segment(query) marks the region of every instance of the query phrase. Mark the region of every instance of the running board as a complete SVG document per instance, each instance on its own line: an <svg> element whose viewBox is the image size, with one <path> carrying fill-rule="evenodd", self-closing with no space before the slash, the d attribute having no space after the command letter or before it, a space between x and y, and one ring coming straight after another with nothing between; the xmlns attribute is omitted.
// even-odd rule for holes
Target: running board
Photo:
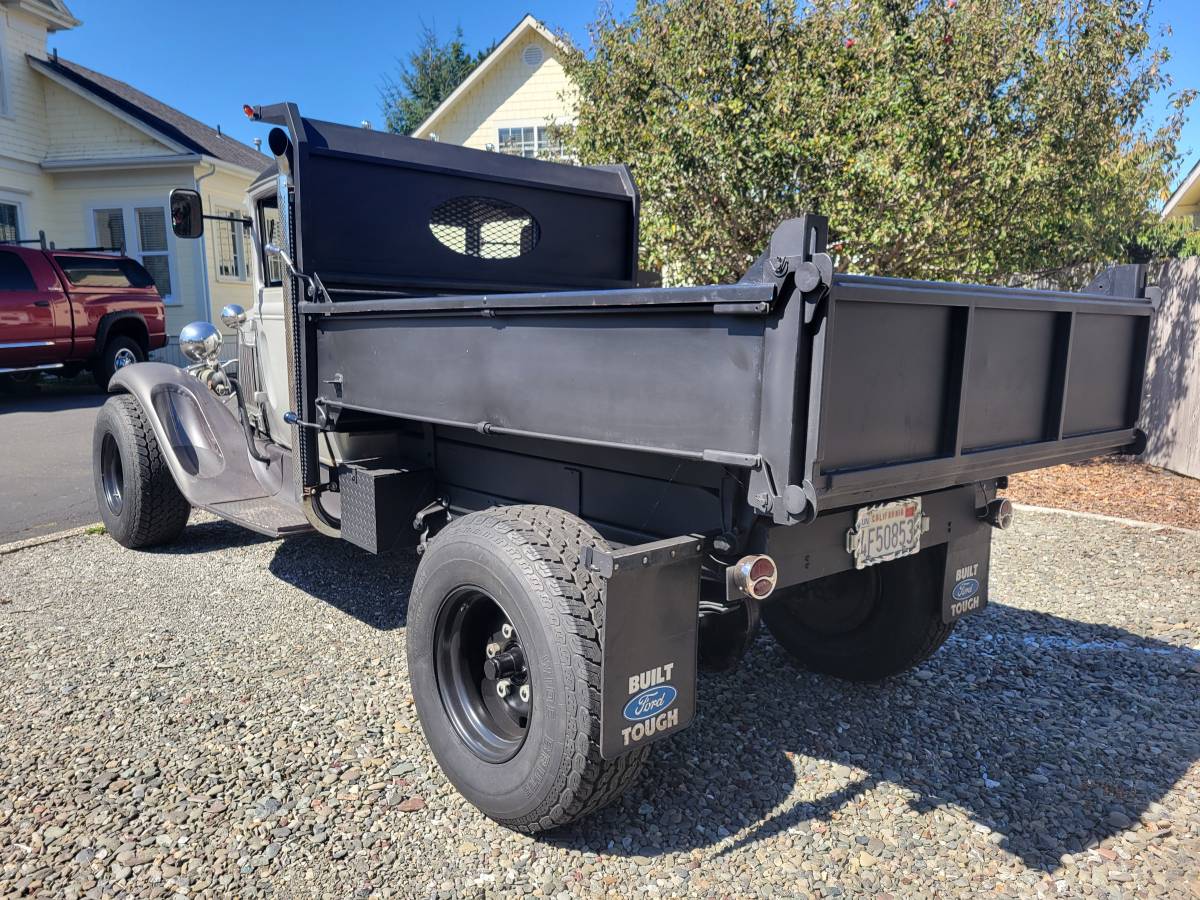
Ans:
<svg viewBox="0 0 1200 900"><path fill-rule="evenodd" d="M199 506L200 508L242 527L273 538L284 538L313 531L300 509L268 496L251 498L223 501Z"/></svg>

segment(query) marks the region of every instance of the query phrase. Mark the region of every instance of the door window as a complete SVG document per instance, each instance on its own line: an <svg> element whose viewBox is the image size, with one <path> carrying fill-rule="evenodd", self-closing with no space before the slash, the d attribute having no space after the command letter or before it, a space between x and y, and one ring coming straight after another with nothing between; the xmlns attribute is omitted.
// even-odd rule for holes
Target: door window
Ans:
<svg viewBox="0 0 1200 900"><path fill-rule="evenodd" d="M259 234L263 247L269 244L281 247L285 246L282 230L281 219L276 198L260 200L258 204L259 222ZM264 249L262 257L264 287L278 286L282 284L283 268L281 260L276 256L267 255Z"/></svg>
<svg viewBox="0 0 1200 900"><path fill-rule="evenodd" d="M25 291L35 291L36 287L33 277L28 267L18 254L13 252L0 250L0 292Z"/></svg>

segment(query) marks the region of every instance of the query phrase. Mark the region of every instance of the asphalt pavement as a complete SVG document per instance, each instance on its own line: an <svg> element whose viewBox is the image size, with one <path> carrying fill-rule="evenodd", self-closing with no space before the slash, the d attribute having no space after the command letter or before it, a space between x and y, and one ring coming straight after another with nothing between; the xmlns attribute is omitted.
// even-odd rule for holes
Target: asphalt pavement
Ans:
<svg viewBox="0 0 1200 900"><path fill-rule="evenodd" d="M46 534L98 521L91 469L91 441L96 412L106 398L92 382L82 378L76 382L47 382L28 397L0 393L0 445L4 460L0 510L0 544Z"/></svg>

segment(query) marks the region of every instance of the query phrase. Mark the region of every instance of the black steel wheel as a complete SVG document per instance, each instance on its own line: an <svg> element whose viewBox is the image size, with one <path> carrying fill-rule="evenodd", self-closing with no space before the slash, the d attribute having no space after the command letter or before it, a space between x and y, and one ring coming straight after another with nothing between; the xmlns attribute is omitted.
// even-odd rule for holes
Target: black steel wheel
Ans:
<svg viewBox="0 0 1200 900"><path fill-rule="evenodd" d="M762 621L797 663L810 670L856 681L876 681L911 669L930 657L949 636L955 626L941 621L941 591L945 560L945 547L935 547L916 555L859 570L849 570L778 592L763 605Z"/></svg>
<svg viewBox="0 0 1200 900"><path fill-rule="evenodd" d="M130 395L117 395L108 400L97 415L93 441L93 463L95 491L99 513L108 533L125 547L139 548L168 543L180 535L190 515L190 505L179 491L151 426L138 400Z"/></svg>
<svg viewBox="0 0 1200 900"><path fill-rule="evenodd" d="M515 756L525 741L532 712L532 695L524 654L519 635L498 603L484 591L475 587L465 587L447 597L439 614L435 639L435 655L438 692L447 716L461 738L476 756L487 762L503 763Z"/></svg>
<svg viewBox="0 0 1200 900"><path fill-rule="evenodd" d="M119 450L113 432L105 432L102 437L100 467L101 494L108 510L115 516L119 517L123 509L122 491L124 486L124 473Z"/></svg>
<svg viewBox="0 0 1200 900"><path fill-rule="evenodd" d="M600 650L604 617L601 580L579 560L584 545L607 549L604 539L578 518L550 507L514 506L473 513L451 523L430 542L419 566L409 601L406 640L411 687L425 737L442 770L462 795L488 816L513 829L533 833L574 822L618 797L635 780L647 751L640 749L612 761L600 757Z"/></svg>

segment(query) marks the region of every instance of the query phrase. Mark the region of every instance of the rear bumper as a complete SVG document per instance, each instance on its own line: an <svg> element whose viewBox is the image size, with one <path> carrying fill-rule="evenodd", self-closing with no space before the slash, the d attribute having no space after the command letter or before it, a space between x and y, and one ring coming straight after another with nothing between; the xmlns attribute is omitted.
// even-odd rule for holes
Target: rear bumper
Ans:
<svg viewBox="0 0 1200 900"><path fill-rule="evenodd" d="M821 514L811 523L794 526L764 524L753 536L746 552L768 554L776 563L778 570L777 590L842 572L854 568L854 560L846 547L846 533L854 526L857 505ZM955 487L922 495L923 513L929 517L929 530L921 537L921 553L933 547L974 539L990 538L990 527L977 513L975 485Z"/></svg>

